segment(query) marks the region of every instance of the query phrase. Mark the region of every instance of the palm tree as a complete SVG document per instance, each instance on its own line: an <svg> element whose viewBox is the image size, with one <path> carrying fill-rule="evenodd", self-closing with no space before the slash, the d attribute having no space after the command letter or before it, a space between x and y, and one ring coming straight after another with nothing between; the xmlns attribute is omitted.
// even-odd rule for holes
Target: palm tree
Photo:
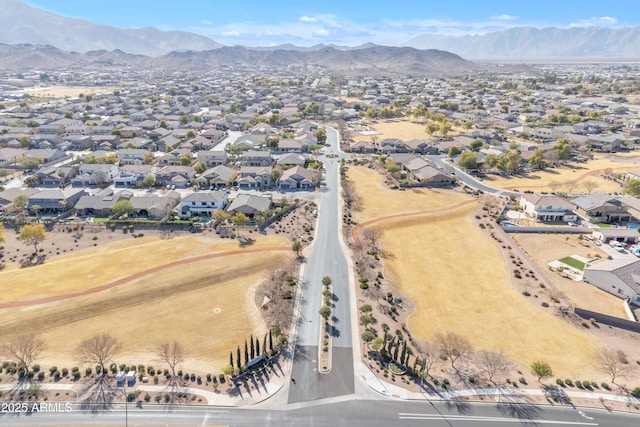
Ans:
<svg viewBox="0 0 640 427"><path fill-rule="evenodd" d="M39 205L35 204L31 206L30 209L34 214L36 217L36 222L39 222L39 213L42 209L43 208Z"/></svg>

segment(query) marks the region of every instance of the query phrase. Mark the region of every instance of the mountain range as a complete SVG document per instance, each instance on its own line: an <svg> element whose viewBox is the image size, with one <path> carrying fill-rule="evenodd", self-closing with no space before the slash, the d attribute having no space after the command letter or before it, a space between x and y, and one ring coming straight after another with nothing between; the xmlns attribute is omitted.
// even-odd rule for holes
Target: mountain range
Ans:
<svg viewBox="0 0 640 427"><path fill-rule="evenodd" d="M614 29L597 27L553 28L516 27L507 30L478 35L453 36L433 34L425 34L413 38L401 46L423 50L432 49L451 52L470 60L490 60L506 62L520 62L534 60L637 60L640 55L640 26ZM205 36L185 31L164 31L151 27L136 29L125 29L93 23L87 20L65 17L33 7L19 0L0 0L0 43L11 44L49 45L64 51L85 53L93 51L109 51L120 50L127 53L158 57L174 52L187 51L211 51L222 48L221 44ZM301 47L290 44L273 47L255 47L247 49L262 52L323 52L347 67L348 60L337 58L335 51L350 52L366 51L357 55L356 62L364 60L374 47L379 47L370 42L359 46L351 47L321 44L309 47ZM269 55L254 55L253 59L265 62ZM238 46L234 55L244 55ZM209 60L214 60L215 54L208 53ZM24 54L36 55L33 51Z"/></svg>
<svg viewBox="0 0 640 427"><path fill-rule="evenodd" d="M507 30L478 35L452 36L432 34L420 35L403 44L420 49L426 48L446 50L472 60L496 60L513 62L531 60L637 60L640 56L640 27L631 27L614 29L598 27L553 28L516 27Z"/></svg>
<svg viewBox="0 0 640 427"><path fill-rule="evenodd" d="M449 52L434 50L419 50L414 48L377 46L355 50L340 50L330 47L307 51L275 49L261 51L240 46L226 47L203 51L173 51L165 55L154 57L126 53L120 50L107 51L103 50L81 53L64 51L52 46L24 44L16 45L0 44L0 69L10 70L67 68L73 66L101 69L108 67L138 67L147 69L205 71L221 67L253 67L279 69L329 69L333 72L351 75L411 74L420 75L443 75L458 74L475 69L477 65Z"/></svg>

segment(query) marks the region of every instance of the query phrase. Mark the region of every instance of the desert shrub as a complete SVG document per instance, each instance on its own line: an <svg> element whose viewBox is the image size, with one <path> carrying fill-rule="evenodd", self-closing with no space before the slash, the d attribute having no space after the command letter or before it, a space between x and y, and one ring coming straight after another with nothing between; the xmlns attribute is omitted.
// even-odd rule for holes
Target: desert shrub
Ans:
<svg viewBox="0 0 640 427"><path fill-rule="evenodd" d="M523 377L519 377L519 380L518 378L519 383L526 385L527 383L526 379Z"/></svg>
<svg viewBox="0 0 640 427"><path fill-rule="evenodd" d="M578 379L575 383L576 387L581 388L583 388L582 382L579 380Z"/></svg>
<svg viewBox="0 0 640 427"><path fill-rule="evenodd" d="M565 383L562 379L558 378L556 380L556 384L562 387L565 387Z"/></svg>
<svg viewBox="0 0 640 427"><path fill-rule="evenodd" d="M573 387L574 384L573 383L571 379L565 379L564 381L567 386Z"/></svg>

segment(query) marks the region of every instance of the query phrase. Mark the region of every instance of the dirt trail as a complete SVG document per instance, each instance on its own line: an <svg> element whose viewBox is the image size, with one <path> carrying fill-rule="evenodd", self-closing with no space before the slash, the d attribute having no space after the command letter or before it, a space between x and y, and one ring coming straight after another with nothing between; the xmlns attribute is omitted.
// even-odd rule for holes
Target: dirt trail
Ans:
<svg viewBox="0 0 640 427"><path fill-rule="evenodd" d="M290 248L282 247L266 247L264 248L255 248L241 249L199 256L185 259L154 267L96 287L75 292L47 297L28 300L16 301L7 302L0 304L0 309L27 307L72 299L97 293L117 287L132 281L154 273L184 265L206 260L229 256L251 253L255 253L275 251L290 251Z"/></svg>
<svg viewBox="0 0 640 427"><path fill-rule="evenodd" d="M477 202L477 199L471 199L446 206L427 210L412 212L407 212L389 215L372 219L356 225L352 231L352 238L356 246L360 245L360 239L359 237L361 229L376 223L398 218L416 216L445 212L457 209L468 204Z"/></svg>

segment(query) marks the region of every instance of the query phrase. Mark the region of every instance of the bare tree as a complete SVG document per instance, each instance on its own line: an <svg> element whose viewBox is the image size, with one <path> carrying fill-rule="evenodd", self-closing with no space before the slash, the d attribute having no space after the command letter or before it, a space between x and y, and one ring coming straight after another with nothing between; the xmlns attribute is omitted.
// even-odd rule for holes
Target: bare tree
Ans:
<svg viewBox="0 0 640 427"><path fill-rule="evenodd" d="M574 180L570 180L565 182L565 186L567 189L568 194L572 194L578 183Z"/></svg>
<svg viewBox="0 0 640 427"><path fill-rule="evenodd" d="M552 192L552 193L556 193L559 188L562 184L560 182L556 181L551 181L548 185Z"/></svg>
<svg viewBox="0 0 640 427"><path fill-rule="evenodd" d="M382 235L381 231L373 228L365 227L361 230L362 237L372 250L376 250L379 242L379 240Z"/></svg>
<svg viewBox="0 0 640 427"><path fill-rule="evenodd" d="M434 345L430 343L426 342L419 342L415 341L417 353L421 354L421 367L426 377L430 376L430 372L436 362L438 358L439 349Z"/></svg>
<svg viewBox="0 0 640 427"><path fill-rule="evenodd" d="M590 179L583 182L582 185L588 194L590 194L596 189L600 186L599 185L597 182Z"/></svg>
<svg viewBox="0 0 640 427"><path fill-rule="evenodd" d="M447 332L443 334L439 332L435 338L435 342L441 349L443 354L450 360L452 368L455 368L455 364L460 358L464 356L472 350L472 346L468 339L453 332Z"/></svg>
<svg viewBox="0 0 640 427"><path fill-rule="evenodd" d="M185 351L183 346L179 342L174 340L173 342L165 342L158 346L156 350L157 355L161 361L167 364L171 372L172 377L175 377L176 373L176 366L181 363L185 361Z"/></svg>
<svg viewBox="0 0 640 427"><path fill-rule="evenodd" d="M595 357L595 367L602 373L607 375L611 378L611 382L615 384L615 379L627 376L630 372L631 368L623 352L605 347L601 347Z"/></svg>
<svg viewBox="0 0 640 427"><path fill-rule="evenodd" d="M504 356L502 350L495 352L481 352L477 358L477 362L481 371L487 374L489 381L494 382L494 376L500 374L508 375L510 371L514 369L514 364L505 357Z"/></svg>
<svg viewBox="0 0 640 427"><path fill-rule="evenodd" d="M44 340L34 335L20 335L22 336L17 336L11 340L4 342L0 345L0 354L6 358L14 360L18 366L24 368L25 372L29 372L31 365L34 361L46 348L46 344Z"/></svg>
<svg viewBox="0 0 640 427"><path fill-rule="evenodd" d="M102 333L85 339L76 347L76 356L79 361L86 363L96 364L100 366L102 375L106 374L105 366L112 361L114 357L119 351L121 347L120 342L114 337L108 333Z"/></svg>

